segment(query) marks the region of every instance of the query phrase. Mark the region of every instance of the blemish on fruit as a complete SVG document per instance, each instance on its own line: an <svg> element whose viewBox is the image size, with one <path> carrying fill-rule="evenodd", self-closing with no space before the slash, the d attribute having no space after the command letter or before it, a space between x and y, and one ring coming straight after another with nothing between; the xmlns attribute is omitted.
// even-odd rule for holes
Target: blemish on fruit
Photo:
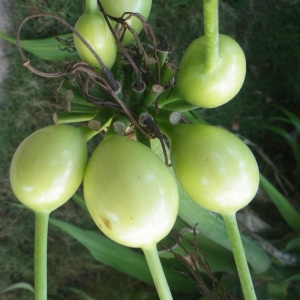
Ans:
<svg viewBox="0 0 300 300"><path fill-rule="evenodd" d="M111 230L111 225L110 221L106 218L105 217L101 217L102 220L106 227L110 230Z"/></svg>

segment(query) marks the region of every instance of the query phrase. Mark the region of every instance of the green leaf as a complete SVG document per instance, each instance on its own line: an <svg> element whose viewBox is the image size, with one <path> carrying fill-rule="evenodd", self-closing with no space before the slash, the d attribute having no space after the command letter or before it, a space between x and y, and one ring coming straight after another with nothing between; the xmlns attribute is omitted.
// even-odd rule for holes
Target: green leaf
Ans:
<svg viewBox="0 0 300 300"><path fill-rule="evenodd" d="M296 162L296 176L297 186L300 186L300 149L296 140L288 133L283 129L279 127L275 126L271 126L269 125L265 128L276 133L281 136L287 141L291 148L293 152L294 157Z"/></svg>
<svg viewBox="0 0 300 300"><path fill-rule="evenodd" d="M200 231L197 234L197 241L199 246L207 255L208 262L213 272L224 272L231 273L235 272L235 264L231 252L225 249L218 244L209 239L204 235ZM195 248L193 247L194 239L193 230L189 227L188 229L186 223L182 221L179 217L175 224L176 231L183 235L181 240L185 247L188 252L195 252ZM171 246L174 252L181 255L185 255L184 250L176 243L172 240L168 239L168 242L164 240L158 244ZM81 208L87 211L87 208L84 199L80 195L76 194L71 197ZM174 258L173 254L168 250L159 250L159 257L168 259Z"/></svg>
<svg viewBox="0 0 300 300"><path fill-rule="evenodd" d="M98 261L115 269L128 275L150 284L154 284L152 278L143 254L126 247L117 244L106 237L99 232L85 230L70 224L58 220L50 219L51 224L59 228L71 236L87 248L91 255ZM191 292L195 291L194 285L183 275L172 271L170 264L166 261L162 260L162 262L167 279L171 289L182 291L187 291Z"/></svg>
<svg viewBox="0 0 300 300"><path fill-rule="evenodd" d="M85 300L97 300L93 298L87 295L87 294L80 290L75 288L69 288L67 289L75 293L76 294L80 295Z"/></svg>
<svg viewBox="0 0 300 300"><path fill-rule="evenodd" d="M88 212L88 210L85 202L83 198L83 197L76 193L72 196L72 198L81 208L87 212Z"/></svg>
<svg viewBox="0 0 300 300"><path fill-rule="evenodd" d="M290 121L294 126L298 134L300 135L300 118L298 116L291 112L279 106L277 107L282 110L288 117Z"/></svg>
<svg viewBox="0 0 300 300"><path fill-rule="evenodd" d="M27 51L42 59L51 61L56 60L56 61L74 57L77 54L67 51L63 51L58 47L65 47L60 42L55 39L55 37L51 37L47 38L39 39L25 40L21 40L20 42L22 49ZM0 30L0 38L1 38L15 45L17 45L16 39L10 36L4 32ZM72 34L64 34L56 37L65 40L72 37Z"/></svg>
<svg viewBox="0 0 300 300"><path fill-rule="evenodd" d="M300 162L300 150L296 140L287 132L283 129L279 127L275 126L267 125L269 126L266 126L267 129L276 133L286 139L293 151L297 164Z"/></svg>
<svg viewBox="0 0 300 300"><path fill-rule="evenodd" d="M18 289L25 289L33 293L34 293L34 289L32 285L28 283L24 282L18 282L20 283L13 284L1 291L0 290L0 294L4 294L4 293Z"/></svg>
<svg viewBox="0 0 300 300"><path fill-rule="evenodd" d="M280 212L285 221L288 223L291 228L297 232L299 232L300 230L300 215L288 201L262 174L260 174L260 185L263 189L269 196Z"/></svg>
<svg viewBox="0 0 300 300"><path fill-rule="evenodd" d="M293 276L292 276L286 279L285 282L290 282L294 281L297 282L295 281L299 282L300 280L300 274L298 274Z"/></svg>
<svg viewBox="0 0 300 300"><path fill-rule="evenodd" d="M297 238L292 240L286 245L285 250L286 251L298 251L296 252L300 253L300 238Z"/></svg>

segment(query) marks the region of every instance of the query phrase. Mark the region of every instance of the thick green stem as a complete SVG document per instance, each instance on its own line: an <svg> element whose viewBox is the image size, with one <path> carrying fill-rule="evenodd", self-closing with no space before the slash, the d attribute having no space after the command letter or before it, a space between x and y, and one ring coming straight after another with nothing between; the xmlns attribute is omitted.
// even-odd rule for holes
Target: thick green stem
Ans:
<svg viewBox="0 0 300 300"><path fill-rule="evenodd" d="M173 299L166 279L160 260L157 250L156 245L152 245L154 246L146 247L142 248L143 251L145 255L146 259L148 265L153 279L159 296L160 300L171 300Z"/></svg>
<svg viewBox="0 0 300 300"><path fill-rule="evenodd" d="M55 124L63 124L72 123L83 122L88 121L92 119L96 116L96 114L90 113L76 113L60 112L56 112L58 113L54 113L53 118Z"/></svg>
<svg viewBox="0 0 300 300"><path fill-rule="evenodd" d="M86 0L86 12L89 12L87 11L92 12L99 11L98 7L97 0Z"/></svg>
<svg viewBox="0 0 300 300"><path fill-rule="evenodd" d="M240 235L236 219L235 212L234 214L224 215L222 216L224 220L231 245L232 250L236 264L244 295L245 300L257 300L253 284L248 265Z"/></svg>
<svg viewBox="0 0 300 300"><path fill-rule="evenodd" d="M36 212L35 238L34 262L35 294L35 300L47 300L47 242L48 230L49 212Z"/></svg>
<svg viewBox="0 0 300 300"><path fill-rule="evenodd" d="M204 0L203 4L204 14L204 33L206 38L205 61L206 67L208 71L212 71L216 66L218 62L219 58L219 38L218 15L218 0Z"/></svg>

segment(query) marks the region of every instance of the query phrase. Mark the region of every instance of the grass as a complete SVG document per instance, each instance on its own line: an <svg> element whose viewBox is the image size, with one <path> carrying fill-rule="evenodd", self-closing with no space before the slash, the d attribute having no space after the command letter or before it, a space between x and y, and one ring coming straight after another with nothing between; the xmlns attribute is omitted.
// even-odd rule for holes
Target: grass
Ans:
<svg viewBox="0 0 300 300"><path fill-rule="evenodd" d="M299 115L300 81L300 58L298 54L300 45L298 20L300 15L300 1L258 0L230 0L220 2L220 31L234 37L244 49L247 58L248 70L245 84L239 94L230 103L215 109L201 109L197 112L209 122L231 129L235 123L240 127L237 132L263 147L267 155L276 162L277 167L293 182L293 157L287 143L283 139L264 129L269 119L280 114L271 104L275 103ZM56 92L61 80L45 79L32 74L23 67L15 47L8 45L10 49L10 72L8 77L2 84L5 95L1 105L0 114L1 125L0 130L0 250L0 290L16 282L33 282L33 252L34 216L32 212L13 206L16 201L10 189L8 177L10 160L19 143L28 135L39 128L52 123L52 114L64 106L62 99ZM67 287L76 287L99 299L133 299L133 293L140 290L155 294L153 288L95 262L84 248L56 229L50 226L48 251L49 265L49 295L56 299L77 299ZM171 45L175 47L171 57L178 64L185 49L192 40L203 34L201 2L189 0L154 0L152 12L149 21L153 26L155 32L167 36ZM84 1L74 0L56 1L14 0L11 17L13 26L11 34L24 17L35 12L45 12L58 14L73 25L82 11ZM22 31L22 38L39 38L66 32L64 27L49 19L42 18L28 23ZM77 207L73 202L69 202L52 215L88 229L95 228L88 215ZM33 298L29 291L17 290L4 295L3 300L12 299L28 300ZM51 64L32 58L35 67L48 72L56 70L61 66L58 62ZM271 168L259 158L260 169L271 175Z"/></svg>

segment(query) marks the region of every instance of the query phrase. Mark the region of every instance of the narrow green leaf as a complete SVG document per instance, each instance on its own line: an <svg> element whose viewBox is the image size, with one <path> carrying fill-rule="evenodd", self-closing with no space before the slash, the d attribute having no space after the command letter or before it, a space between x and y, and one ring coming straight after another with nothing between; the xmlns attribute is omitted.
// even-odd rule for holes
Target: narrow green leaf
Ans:
<svg viewBox="0 0 300 300"><path fill-rule="evenodd" d="M262 174L260 174L260 184L263 189L269 196L280 212L285 221L288 223L291 228L297 232L299 232L300 230L300 215L288 201Z"/></svg>
<svg viewBox="0 0 300 300"><path fill-rule="evenodd" d="M300 184L300 148L296 139L295 139L287 132L283 129L277 126L273 126L269 125L265 128L276 133L277 134L281 136L287 141L291 148L293 152L294 157L296 162L296 184L299 188ZM300 127L300 122L298 125L298 121L294 122L295 120L296 119L291 119L292 123L297 126ZM300 131L300 128L296 129L298 130L299 129Z"/></svg>
<svg viewBox="0 0 300 300"><path fill-rule="evenodd" d="M290 282L294 281L299 282L300 280L300 274L298 274L293 276L292 276L286 279L285 282Z"/></svg>
<svg viewBox="0 0 300 300"><path fill-rule="evenodd" d="M292 240L286 245L285 250L286 251L291 251L300 253L300 238L297 238Z"/></svg>
<svg viewBox="0 0 300 300"><path fill-rule="evenodd" d="M275 126L271 126L269 125L265 128L276 133L284 138L289 144L293 151L294 156L297 164L300 164L300 150L296 140L288 133L283 129L282 128Z"/></svg>
<svg viewBox="0 0 300 300"><path fill-rule="evenodd" d="M51 61L56 60L56 61L65 59L73 57L78 54L67 51L62 51L59 47L65 48L63 44L62 44L53 37L39 39L25 40L21 40L20 42L22 49L27 51L42 59ZM10 36L4 32L0 30L0 38L1 38L15 45L17 45L16 39ZM65 40L72 37L72 34L65 34L57 36L57 37Z"/></svg>
<svg viewBox="0 0 300 300"><path fill-rule="evenodd" d="M83 298L81 299L88 300L97 300L93 298L88 295L82 291L78 289L74 288L66 288L76 294L80 295Z"/></svg>
<svg viewBox="0 0 300 300"><path fill-rule="evenodd" d="M274 116L276 117L272 117L268 118L268 121L275 122L281 122L289 124L291 124L291 122L288 118L279 116Z"/></svg>
<svg viewBox="0 0 300 300"><path fill-rule="evenodd" d="M231 252L225 249L218 244L209 239L204 235L198 231L197 236L198 245L207 255L208 262L213 272L224 272L231 273L235 272L235 264ZM182 235L184 247L190 252L195 252L195 249L193 247L194 240L194 236L190 227L188 229L186 223L182 222L180 218L178 218L175 224L176 231L180 232ZM182 248L172 240L172 242L167 242L163 240L160 244L170 246L174 252L183 255L185 254ZM80 195L76 194L71 197L81 208L87 211L87 208L84 199ZM173 254L168 250L160 250L159 253L160 257L168 259L170 258L174 258Z"/></svg>
<svg viewBox="0 0 300 300"><path fill-rule="evenodd" d="M288 117L290 120L290 121L294 126L298 134L300 135L300 118L296 115L288 110L285 109L279 106L277 107L282 110Z"/></svg>
<svg viewBox="0 0 300 300"><path fill-rule="evenodd" d="M153 281L150 272L143 254L126 247L117 244L106 237L99 232L89 231L61 221L50 219L50 223L67 233L87 248L90 253L96 260L117 270L147 283L153 284ZM184 275L174 272L166 261L162 260L162 262L167 279L171 289L182 291L187 291L191 292L195 291L194 285Z"/></svg>
<svg viewBox="0 0 300 300"><path fill-rule="evenodd" d="M24 282L18 282L20 283L13 284L1 291L0 290L0 294L4 294L4 293L18 289L25 289L33 293L34 293L34 289L32 285L28 283Z"/></svg>
<svg viewBox="0 0 300 300"><path fill-rule="evenodd" d="M83 196L82 198L79 194L75 193L72 197L72 198L83 210L88 211L86 204L83 198Z"/></svg>

